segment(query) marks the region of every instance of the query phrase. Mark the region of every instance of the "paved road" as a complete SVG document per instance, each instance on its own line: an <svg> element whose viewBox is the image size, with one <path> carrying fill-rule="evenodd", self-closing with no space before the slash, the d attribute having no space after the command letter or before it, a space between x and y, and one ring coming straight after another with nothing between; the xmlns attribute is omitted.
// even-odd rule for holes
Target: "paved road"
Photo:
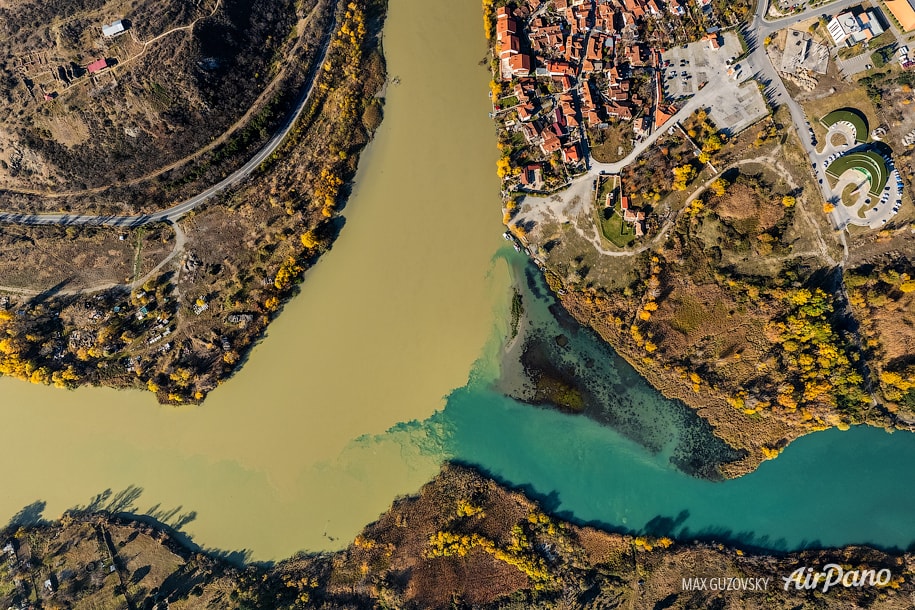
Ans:
<svg viewBox="0 0 915 610"><path fill-rule="evenodd" d="M195 196L170 208L148 215L124 216L0 213L0 223L12 223L34 225L99 225L132 227L157 222L174 222L222 191L243 181L268 157L277 149L304 109L316 85L318 72L326 57L336 24L334 20L326 33L320 60L316 62L312 72L310 85L300 98L295 110L276 134L248 163L220 182ZM765 93L774 105L787 105L804 148L811 158L815 159L816 151L809 132L809 125L802 109L790 96L767 55L762 41L772 33L812 17L854 5L861 0L841 0L810 9L799 14L769 21L765 18L769 3L765 0L758 0L754 19L743 29L751 51L746 61L747 68L765 87ZM592 161L589 173L575 181L584 181L599 173L617 173L651 145L665 129L658 129L638 144L629 156L618 162L605 164ZM670 121L671 125L704 104L711 95L711 87L706 87L690 99ZM829 192L822 186L824 199L829 199Z"/></svg>
<svg viewBox="0 0 915 610"><path fill-rule="evenodd" d="M772 20L767 19L768 4L767 0L759 0L751 27L755 28L762 40L777 31L819 15L835 13L842 9L861 4L862 0L842 0L810 8L800 13Z"/></svg>
<svg viewBox="0 0 915 610"><path fill-rule="evenodd" d="M695 95L688 99L680 109L661 128L657 129L637 143L633 149L625 158L613 163L602 163L590 159L590 174L604 173L616 174L633 162L639 155L650 147L661 135L665 133L673 126L687 117L699 108L705 105L714 96L713 87L707 85Z"/></svg>
<svg viewBox="0 0 915 610"><path fill-rule="evenodd" d="M297 101L294 111L290 114L275 135L243 166L221 181L191 198L166 209L151 214L128 216L115 216L54 214L36 214L0 212L0 223L34 225L78 225L134 227L157 222L175 222L222 191L240 183L252 174L280 145L291 130L310 100L318 81L318 76L325 61L336 26L335 15L332 14L330 26L325 34L319 58L314 63L310 76L310 82Z"/></svg>
<svg viewBox="0 0 915 610"><path fill-rule="evenodd" d="M780 30L821 14L830 14L859 3L861 0L841 0L809 9L798 14L773 20L766 19L767 5L766 0L759 0L753 20L743 31L749 47L749 54L745 62L746 66L759 82L764 85L764 94L774 106L787 106L802 146L812 162L820 165L825 155L818 155L813 140L810 124L802 108L790 95L769 58L763 43L766 37ZM825 179L819 186L824 200L831 201L832 195Z"/></svg>
<svg viewBox="0 0 915 610"><path fill-rule="evenodd" d="M787 105L803 147L812 161L821 162L829 153L819 156L812 141L808 120L800 105L792 99L766 53L763 43L765 37L778 30L788 27L817 15L854 5L861 0L842 0L810 9L799 14L770 21L766 19L768 4L766 0L759 0L753 19L743 30L749 47L749 55L743 62L747 71L764 85L764 94L774 106ZM670 126L674 125L708 102L714 95L714 85L710 83L687 101L673 117L661 128L656 130L637 144L629 155L616 163L601 163L589 158L589 171L571 182L568 189L559 195L565 200L596 178L600 174L617 174L651 146ZM831 194L825 181L820 187L826 200L830 199Z"/></svg>
<svg viewBox="0 0 915 610"><path fill-rule="evenodd" d="M815 154L815 147L812 143L809 132L809 125L802 109L790 96L768 57L762 43L766 37L777 31L818 15L832 12L860 3L860 0L841 0L810 9L798 14L770 21L766 19L768 4L766 0L759 0L753 20L743 30L750 49L749 55L745 62L746 69L766 86L765 94L774 105L787 105L802 142L808 154ZM591 160L592 173L618 173L652 144L667 128L656 129L650 136L640 141L627 157L615 163L601 163ZM687 101L684 105L667 124L671 125L689 115L712 97L714 87L711 83Z"/></svg>

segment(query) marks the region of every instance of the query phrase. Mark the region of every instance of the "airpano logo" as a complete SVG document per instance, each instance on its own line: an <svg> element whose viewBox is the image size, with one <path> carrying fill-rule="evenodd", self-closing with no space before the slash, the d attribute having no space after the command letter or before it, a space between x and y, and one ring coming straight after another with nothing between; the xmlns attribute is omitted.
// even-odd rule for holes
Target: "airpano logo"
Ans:
<svg viewBox="0 0 915 610"><path fill-rule="evenodd" d="M783 578L785 591L789 591L793 585L796 590L811 590L819 588L822 584L822 592L826 593L832 588L840 585L847 588L860 588L868 586L887 586L892 581L892 572L888 569L883 569L876 571L872 569L858 570L844 570L841 565L831 563L823 566L822 571L815 572L813 568L807 567L801 567L797 569L788 576Z"/></svg>

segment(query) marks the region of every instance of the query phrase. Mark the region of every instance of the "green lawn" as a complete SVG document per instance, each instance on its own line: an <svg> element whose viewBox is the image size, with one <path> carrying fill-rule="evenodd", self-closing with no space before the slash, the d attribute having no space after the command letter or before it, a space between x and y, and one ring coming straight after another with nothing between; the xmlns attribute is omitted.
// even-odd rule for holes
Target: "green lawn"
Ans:
<svg viewBox="0 0 915 610"><path fill-rule="evenodd" d="M609 194L618 186L618 181L616 177L610 176L601 176L596 201L598 208L599 209L603 208L606 197Z"/></svg>
<svg viewBox="0 0 915 610"><path fill-rule="evenodd" d="M503 98L499 100L499 105L503 108L510 108L515 106L519 104L519 99L515 96L509 96Z"/></svg>
<svg viewBox="0 0 915 610"><path fill-rule="evenodd" d="M826 172L836 179L849 169L855 169L865 174L870 182L869 193L873 196L879 196L888 181L889 173L884 159L878 154L872 151L865 151L847 154L840 157L827 167Z"/></svg>
<svg viewBox="0 0 915 610"><path fill-rule="evenodd" d="M855 184L848 184L844 189L841 195L841 200L843 204L848 207L856 204L858 199L859 198L851 196L856 192L857 188Z"/></svg>
<svg viewBox="0 0 915 610"><path fill-rule="evenodd" d="M601 230L604 236L612 243L618 247L625 248L634 241L636 237L633 226L628 223L624 222L620 212L618 204L614 209L613 214L608 218L605 217L607 210L600 206L598 213L600 217Z"/></svg>
<svg viewBox="0 0 915 610"><path fill-rule="evenodd" d="M856 132L856 137L857 141L862 143L867 141L869 137L869 132L867 120L862 113L855 109L849 108L843 108L832 111L821 119L821 123L828 128L834 124L843 121L852 124Z"/></svg>

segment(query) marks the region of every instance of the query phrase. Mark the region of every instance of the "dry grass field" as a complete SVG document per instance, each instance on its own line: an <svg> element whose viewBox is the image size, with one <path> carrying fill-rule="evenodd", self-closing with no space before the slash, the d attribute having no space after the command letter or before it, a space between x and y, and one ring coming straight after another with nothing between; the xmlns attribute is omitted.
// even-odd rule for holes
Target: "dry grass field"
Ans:
<svg viewBox="0 0 915 610"><path fill-rule="evenodd" d="M222 134L249 110L273 77L282 56L290 51L298 19L292 0L273 2L269 10L252 10L251 0L58 0L54 2L17 2L0 9L0 118L0 186L12 189L74 191L134 180L191 154ZM101 27L120 19L129 25L125 33L111 37L103 35ZM104 59L108 66L99 71L89 65Z"/></svg>
<svg viewBox="0 0 915 610"><path fill-rule="evenodd" d="M0 285L6 289L48 290L56 287L60 290L70 291L115 284L129 283L143 277L170 254L175 245L175 233L171 227L154 225L136 229L122 229L107 227L74 227L1 225L0 230L0 247L5 255L0 260Z"/></svg>

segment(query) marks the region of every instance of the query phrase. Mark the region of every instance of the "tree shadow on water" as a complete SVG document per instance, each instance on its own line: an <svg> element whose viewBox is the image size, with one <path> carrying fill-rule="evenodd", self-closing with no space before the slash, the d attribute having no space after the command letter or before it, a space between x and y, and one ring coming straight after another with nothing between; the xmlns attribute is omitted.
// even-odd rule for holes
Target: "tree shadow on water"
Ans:
<svg viewBox="0 0 915 610"><path fill-rule="evenodd" d="M38 500L24 507L11 517L4 529L17 529L20 527L30 527L40 525L46 523L43 513L47 505L45 501Z"/></svg>
<svg viewBox="0 0 915 610"><path fill-rule="evenodd" d="M140 508L138 503L144 491L142 487L130 485L119 492L107 489L95 495L85 504L78 504L65 511L66 516L87 518L97 515L105 516L109 521L129 526L134 523L140 523L167 534L178 546L172 550L178 554L201 553L227 562L237 567L251 563L251 551L247 549L234 550L205 547L198 544L183 529L197 519L198 513L192 510L186 512L181 505L169 509L157 503L144 510ZM21 528L31 528L49 524L53 520L43 516L47 506L47 501L38 500L24 507L12 516L0 535L5 536ZM260 565L268 566L273 562L256 562ZM129 539L134 539L138 533L134 532Z"/></svg>

